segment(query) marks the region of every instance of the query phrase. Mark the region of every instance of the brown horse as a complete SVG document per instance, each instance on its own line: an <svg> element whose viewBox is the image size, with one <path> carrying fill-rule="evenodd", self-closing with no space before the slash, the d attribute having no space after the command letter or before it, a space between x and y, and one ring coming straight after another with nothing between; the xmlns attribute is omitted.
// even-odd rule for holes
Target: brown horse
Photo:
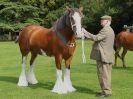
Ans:
<svg viewBox="0 0 133 99"><path fill-rule="evenodd" d="M40 26L35 25L31 25L24 28L20 33L18 40L19 45L22 56L22 70L19 78L18 85L19 86L28 86L28 83L33 84L39 83L38 82L34 74L34 72L33 70L35 58L36 58L38 54L43 55L53 56L55 57L56 69L56 78L57 76L56 82L52 91L60 94L70 92L75 91L75 89L72 85L70 78L70 65L72 58L76 45L75 40L75 36L81 36L81 20L83 15L82 12L83 8L81 6L78 10L78 8L68 8L65 14L57 20L53 26L53 27L48 29ZM29 72L27 76L25 75L26 59L27 56L30 51L31 53L30 68ZM66 67L64 75L64 82L62 79L62 72L61 67L62 59L66 60L65 61L65 65Z"/></svg>
<svg viewBox="0 0 133 99"><path fill-rule="evenodd" d="M133 51L133 33L128 31L124 31L120 32L116 37L115 42L116 53L115 51L115 67L117 64L117 57L118 57L122 60L123 66L124 67L126 67L125 60L125 56L127 52L127 50L132 51ZM119 53L122 47L123 49L122 53L120 56Z"/></svg>

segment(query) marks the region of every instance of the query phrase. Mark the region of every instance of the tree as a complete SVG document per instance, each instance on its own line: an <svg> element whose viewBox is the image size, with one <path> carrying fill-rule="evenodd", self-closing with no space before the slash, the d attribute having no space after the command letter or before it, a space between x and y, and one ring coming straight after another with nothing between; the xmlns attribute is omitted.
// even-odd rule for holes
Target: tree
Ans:
<svg viewBox="0 0 133 99"><path fill-rule="evenodd" d="M11 33L13 36L16 32L17 33L24 27L31 24L38 24L48 28L52 26L53 24L65 11L66 6L72 7L76 7L83 6L84 8L84 13L85 17L83 19L83 27L87 28L89 31L95 34L98 32L101 27L100 27L99 23L100 17L106 14L109 15L111 15L113 19L112 24L112 26L116 33L122 30L123 25L125 24L129 25L133 24L133 1L131 0L123 0L121 3L121 0L0 0L0 35L7 34Z"/></svg>
<svg viewBox="0 0 133 99"><path fill-rule="evenodd" d="M58 9L56 8L62 7L63 2L59 2L62 0L1 0L0 3L0 28L1 34L9 33L11 32L12 34L18 32L24 27L28 25L33 24L45 25L45 27L50 27L52 24L54 20L55 20L62 15L63 11L63 9Z"/></svg>

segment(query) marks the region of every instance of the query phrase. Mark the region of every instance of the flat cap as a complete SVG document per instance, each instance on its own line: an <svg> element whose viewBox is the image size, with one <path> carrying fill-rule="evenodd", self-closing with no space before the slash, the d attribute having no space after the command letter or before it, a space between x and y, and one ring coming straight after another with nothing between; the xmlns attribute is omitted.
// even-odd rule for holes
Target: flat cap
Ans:
<svg viewBox="0 0 133 99"><path fill-rule="evenodd" d="M110 20L111 21L112 20L111 16L105 15L100 18L103 20Z"/></svg>

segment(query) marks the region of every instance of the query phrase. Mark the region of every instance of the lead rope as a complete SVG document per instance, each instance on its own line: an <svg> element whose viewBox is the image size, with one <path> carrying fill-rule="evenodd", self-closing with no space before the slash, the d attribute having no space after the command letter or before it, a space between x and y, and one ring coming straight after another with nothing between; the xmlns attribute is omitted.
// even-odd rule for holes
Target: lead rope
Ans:
<svg viewBox="0 0 133 99"><path fill-rule="evenodd" d="M86 63L86 59L84 47L84 41L85 37L83 31L82 34L82 62L85 63Z"/></svg>
<svg viewBox="0 0 133 99"><path fill-rule="evenodd" d="M82 34L82 62L85 63L86 63L86 58L84 48L84 41L85 37L83 31ZM73 31L73 26L75 26L75 24L73 25L70 21L71 25Z"/></svg>

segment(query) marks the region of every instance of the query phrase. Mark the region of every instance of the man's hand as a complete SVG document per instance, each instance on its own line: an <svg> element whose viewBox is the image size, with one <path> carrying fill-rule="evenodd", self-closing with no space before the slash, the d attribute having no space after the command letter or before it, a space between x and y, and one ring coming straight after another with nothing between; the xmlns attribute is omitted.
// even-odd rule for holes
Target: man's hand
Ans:
<svg viewBox="0 0 133 99"><path fill-rule="evenodd" d="M85 37L90 38L91 33L87 31L83 28L82 29L82 33L83 33Z"/></svg>

